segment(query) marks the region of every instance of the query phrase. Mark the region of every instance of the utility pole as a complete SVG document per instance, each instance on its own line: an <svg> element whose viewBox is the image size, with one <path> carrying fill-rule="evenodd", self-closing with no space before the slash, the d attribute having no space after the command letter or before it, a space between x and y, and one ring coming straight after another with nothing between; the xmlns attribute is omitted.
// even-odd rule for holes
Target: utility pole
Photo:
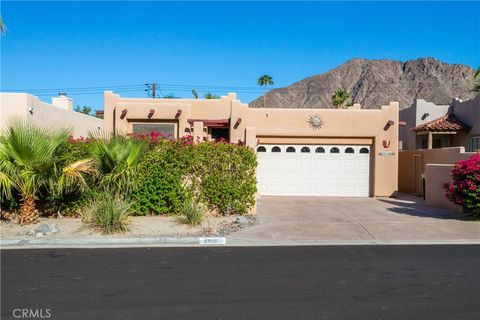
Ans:
<svg viewBox="0 0 480 320"><path fill-rule="evenodd" d="M157 85L154 81L153 83L146 83L145 86L148 87L144 90L147 91L150 96L150 93L153 99L157 98L156 97Z"/></svg>

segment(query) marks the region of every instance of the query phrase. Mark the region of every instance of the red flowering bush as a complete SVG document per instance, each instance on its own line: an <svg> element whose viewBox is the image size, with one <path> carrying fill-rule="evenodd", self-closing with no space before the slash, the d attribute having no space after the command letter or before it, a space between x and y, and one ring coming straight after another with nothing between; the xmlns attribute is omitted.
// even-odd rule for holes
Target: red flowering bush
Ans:
<svg viewBox="0 0 480 320"><path fill-rule="evenodd" d="M468 159L457 161L452 171L452 180L444 184L444 188L446 191L446 197L455 204L462 205L467 211L471 212L475 215L480 215L480 154L475 154Z"/></svg>

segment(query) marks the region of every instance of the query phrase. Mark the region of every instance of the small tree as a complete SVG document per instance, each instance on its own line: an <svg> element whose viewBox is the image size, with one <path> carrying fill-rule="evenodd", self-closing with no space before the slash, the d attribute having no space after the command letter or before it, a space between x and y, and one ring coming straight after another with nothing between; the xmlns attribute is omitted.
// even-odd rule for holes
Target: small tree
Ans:
<svg viewBox="0 0 480 320"><path fill-rule="evenodd" d="M81 113L85 114L90 115L90 114L92 110L91 108L87 106L83 106L81 109L80 106L77 105L75 109L75 111Z"/></svg>
<svg viewBox="0 0 480 320"><path fill-rule="evenodd" d="M171 92L173 93L169 93L163 96L163 98L168 99L178 99L179 97L174 94L176 93Z"/></svg>
<svg viewBox="0 0 480 320"><path fill-rule="evenodd" d="M331 99L332 103L335 107L336 108L346 108L352 105L352 104L349 93L345 90L341 89L343 90L338 90L332 95Z"/></svg>
<svg viewBox="0 0 480 320"><path fill-rule="evenodd" d="M474 74L474 81L475 79L474 88L471 90L477 94L475 95L480 95L480 79L478 79L478 78L480 74L480 67L478 67Z"/></svg>
<svg viewBox="0 0 480 320"><path fill-rule="evenodd" d="M480 215L480 153L473 155L469 158L470 159L457 161L452 171L452 180L444 184L444 188L446 191L446 197L452 202L459 205L462 205L466 210L471 212L475 215Z"/></svg>
<svg viewBox="0 0 480 320"><path fill-rule="evenodd" d="M213 94L209 92L210 93L206 93L204 96L205 99L220 99L220 96Z"/></svg>
<svg viewBox="0 0 480 320"><path fill-rule="evenodd" d="M266 74L263 74L257 81L258 85L264 87L264 97L263 95L264 108L266 108L266 91L267 85L272 85L274 84L273 79L270 75Z"/></svg>
<svg viewBox="0 0 480 320"><path fill-rule="evenodd" d="M0 35L4 35L5 33L5 29L6 31L5 25L1 16L0 17Z"/></svg>

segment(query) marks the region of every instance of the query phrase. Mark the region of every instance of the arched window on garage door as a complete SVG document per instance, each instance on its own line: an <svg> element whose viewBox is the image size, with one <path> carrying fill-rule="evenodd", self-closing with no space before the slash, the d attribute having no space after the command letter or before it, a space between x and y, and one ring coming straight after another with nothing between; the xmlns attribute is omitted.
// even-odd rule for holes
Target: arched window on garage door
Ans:
<svg viewBox="0 0 480 320"><path fill-rule="evenodd" d="M305 146L301 148L301 153L310 153L310 148Z"/></svg>
<svg viewBox="0 0 480 320"><path fill-rule="evenodd" d="M368 154L369 152L368 148L361 148L360 151L361 154Z"/></svg>
<svg viewBox="0 0 480 320"><path fill-rule="evenodd" d="M287 153L295 153L296 152L295 148L290 146L290 148L289 146L286 150Z"/></svg>
<svg viewBox="0 0 480 320"><path fill-rule="evenodd" d="M277 146L274 146L271 150L271 152L281 152L281 148Z"/></svg>
<svg viewBox="0 0 480 320"><path fill-rule="evenodd" d="M317 153L325 153L325 149L322 147L317 147L315 151Z"/></svg>
<svg viewBox="0 0 480 320"><path fill-rule="evenodd" d="M339 148L335 147L333 147L330 149L330 153L340 153L340 152Z"/></svg>
<svg viewBox="0 0 480 320"><path fill-rule="evenodd" d="M345 153L354 153L354 149L350 147L349 147L345 149Z"/></svg>
<svg viewBox="0 0 480 320"><path fill-rule="evenodd" d="M266 148L264 146L260 146L257 148L257 152L266 152Z"/></svg>

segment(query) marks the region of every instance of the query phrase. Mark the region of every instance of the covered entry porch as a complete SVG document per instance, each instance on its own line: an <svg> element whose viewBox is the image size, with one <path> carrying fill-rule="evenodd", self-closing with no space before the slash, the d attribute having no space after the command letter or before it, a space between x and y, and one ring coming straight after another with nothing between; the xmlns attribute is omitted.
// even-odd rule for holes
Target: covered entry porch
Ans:
<svg viewBox="0 0 480 320"><path fill-rule="evenodd" d="M452 114L448 114L444 116L410 129L416 133L416 141L417 149L428 149L452 147L461 145L470 128L470 127L458 119Z"/></svg>

